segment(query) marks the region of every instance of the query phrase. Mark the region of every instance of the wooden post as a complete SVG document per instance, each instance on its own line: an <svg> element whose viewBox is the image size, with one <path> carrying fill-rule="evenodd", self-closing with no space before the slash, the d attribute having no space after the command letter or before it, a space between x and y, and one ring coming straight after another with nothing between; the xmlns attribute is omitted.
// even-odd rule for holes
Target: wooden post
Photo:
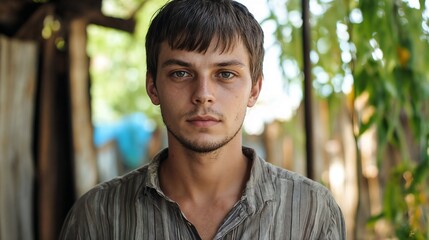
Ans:
<svg viewBox="0 0 429 240"><path fill-rule="evenodd" d="M86 46L87 38L86 34L87 20L83 18L79 18L71 21L70 26L69 50L70 54L70 83L72 115L72 133L73 145L76 192L78 197L85 193L97 183L98 179L96 159L96 153L93 141L93 131L91 119L90 101L89 94L89 60L86 53Z"/></svg>
<svg viewBox="0 0 429 240"><path fill-rule="evenodd" d="M1 119L0 124L0 239L18 239L29 240L33 239L33 197L34 171L32 151L34 101L37 54L36 42L24 42L16 40L10 40L0 36L0 115Z"/></svg>
<svg viewBox="0 0 429 240"><path fill-rule="evenodd" d="M310 51L311 47L310 34L309 13L310 15L309 6L309 0L302 0L302 16L303 24L302 33L304 69L304 104L306 145L306 154L307 162L306 160L307 177L314 180L313 161L313 130L312 103L312 91L311 70Z"/></svg>
<svg viewBox="0 0 429 240"><path fill-rule="evenodd" d="M55 119L55 101L56 77L56 70L51 68L55 61L55 38L52 37L43 42L43 60L41 70L39 97L39 115L38 126L39 131L38 138L38 185L39 189L38 196L39 235L40 239L52 240L56 238L54 226L56 226L56 208L52 208L56 205L56 198L58 186L58 159L55 150L57 138L54 133Z"/></svg>

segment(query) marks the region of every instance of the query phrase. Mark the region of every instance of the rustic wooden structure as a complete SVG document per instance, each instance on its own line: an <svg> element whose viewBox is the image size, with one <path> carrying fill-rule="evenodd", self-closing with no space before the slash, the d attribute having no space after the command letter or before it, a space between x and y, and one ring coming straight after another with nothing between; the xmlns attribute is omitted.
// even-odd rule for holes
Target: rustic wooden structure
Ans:
<svg viewBox="0 0 429 240"><path fill-rule="evenodd" d="M0 145L0 239L32 239L31 230L33 181L34 171L31 139L32 139L33 114L36 77L36 63L37 57L36 46L33 42L13 41L5 37L0 37Z"/></svg>
<svg viewBox="0 0 429 240"><path fill-rule="evenodd" d="M0 167L0 239L57 239L64 218L76 198L98 182L96 167L96 155L92 140L92 130L90 110L89 79L89 62L86 52L86 26L91 23L131 32L135 29L135 22L132 15L129 20L104 16L101 11L102 0L53 0L41 1L19 0L0 0Z"/></svg>

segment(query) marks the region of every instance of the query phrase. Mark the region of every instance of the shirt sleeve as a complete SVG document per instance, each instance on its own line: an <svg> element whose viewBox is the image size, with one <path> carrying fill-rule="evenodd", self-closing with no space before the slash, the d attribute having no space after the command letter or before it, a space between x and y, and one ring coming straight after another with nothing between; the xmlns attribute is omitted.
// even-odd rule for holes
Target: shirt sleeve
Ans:
<svg viewBox="0 0 429 240"><path fill-rule="evenodd" d="M82 210L79 206L78 201L72 208L69 212L63 224L60 235L60 240L72 240L83 239L84 234L81 233L86 232L88 232L87 226L89 225L85 220L87 219L80 217L82 214Z"/></svg>
<svg viewBox="0 0 429 240"><path fill-rule="evenodd" d="M346 238L346 233L345 222L344 217L340 208L332 197L331 196L331 200L328 205L330 214L330 220L326 222L328 223L327 230L327 237L322 239L339 240L345 240Z"/></svg>
<svg viewBox="0 0 429 240"><path fill-rule="evenodd" d="M97 200L98 192L94 191L84 195L79 199L77 201L69 212L63 224L60 235L60 240L67 240L90 239L103 239L102 232L108 233L110 231L105 231L108 226L108 222L106 219L101 203Z"/></svg>

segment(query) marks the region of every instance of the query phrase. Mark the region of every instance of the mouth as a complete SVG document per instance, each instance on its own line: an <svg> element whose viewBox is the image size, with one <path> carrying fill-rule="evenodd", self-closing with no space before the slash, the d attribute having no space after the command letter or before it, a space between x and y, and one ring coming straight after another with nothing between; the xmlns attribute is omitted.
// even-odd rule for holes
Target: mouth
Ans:
<svg viewBox="0 0 429 240"><path fill-rule="evenodd" d="M187 122L197 127L210 127L215 125L221 122L221 120L213 116L207 115L197 115L199 116L194 116L187 119Z"/></svg>

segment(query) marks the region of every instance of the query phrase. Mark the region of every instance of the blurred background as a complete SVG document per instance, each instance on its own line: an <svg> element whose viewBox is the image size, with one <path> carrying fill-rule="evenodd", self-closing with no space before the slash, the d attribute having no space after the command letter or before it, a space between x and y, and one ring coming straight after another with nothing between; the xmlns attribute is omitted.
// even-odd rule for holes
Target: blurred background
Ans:
<svg viewBox="0 0 429 240"><path fill-rule="evenodd" d="M266 51L263 89L257 105L249 110L243 128L244 144L252 147L269 162L307 176L327 186L332 192L345 215L348 239L429 239L429 0L241 0L253 13L264 29ZM128 172L145 164L166 145L166 136L158 108L152 105L145 92L145 34L153 14L166 2L161 0L0 0L0 239L57 239L65 216L76 199L97 184Z"/></svg>

